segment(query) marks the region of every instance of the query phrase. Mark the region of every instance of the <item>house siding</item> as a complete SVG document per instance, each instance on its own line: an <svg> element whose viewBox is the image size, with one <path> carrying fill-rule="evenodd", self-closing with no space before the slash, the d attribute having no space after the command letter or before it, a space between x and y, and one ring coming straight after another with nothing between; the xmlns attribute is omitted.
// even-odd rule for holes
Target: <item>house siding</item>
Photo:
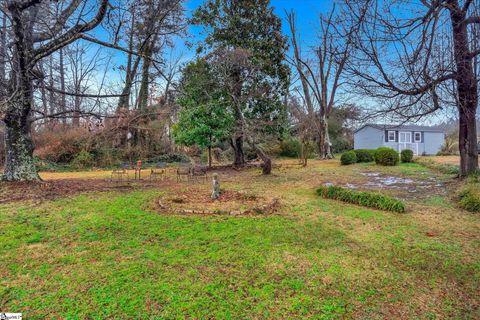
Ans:
<svg viewBox="0 0 480 320"><path fill-rule="evenodd" d="M385 137L383 131L375 128L367 126L354 133L354 149L375 149L383 145Z"/></svg>
<svg viewBox="0 0 480 320"><path fill-rule="evenodd" d="M366 126L354 133L354 149L375 149L383 146L392 148L399 151L398 132L403 130L400 129L391 131L396 131L396 142L387 142L386 130L382 130L372 127ZM422 132L422 139L420 143L418 143L418 155L426 154L427 155L433 155L437 154L444 142L445 134L440 132L416 131L418 132ZM414 143L414 131L411 131L412 143Z"/></svg>
<svg viewBox="0 0 480 320"><path fill-rule="evenodd" d="M445 138L445 134L440 132L425 132L424 134L424 138L427 143L425 143L424 149L424 153L430 155L436 155L440 150L444 142Z"/></svg>

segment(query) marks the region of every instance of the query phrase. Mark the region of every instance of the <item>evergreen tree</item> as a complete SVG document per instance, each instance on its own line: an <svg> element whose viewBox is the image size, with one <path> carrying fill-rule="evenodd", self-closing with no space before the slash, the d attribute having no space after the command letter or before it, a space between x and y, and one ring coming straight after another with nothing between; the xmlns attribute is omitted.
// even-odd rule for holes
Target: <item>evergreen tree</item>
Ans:
<svg viewBox="0 0 480 320"><path fill-rule="evenodd" d="M282 102L287 90L289 82L289 67L284 63L287 46L287 38L281 34L281 19L274 14L269 0L252 1L248 0L209 0L194 13L194 22L205 27L207 35L204 43L198 48L198 52L207 54L211 63L217 64L222 71L218 73L222 84L231 97L231 107L235 120L235 129L231 141L231 145L235 152L235 165L243 165L245 161L243 149L245 139L264 161L270 163L269 159L257 145L255 141L260 134L280 133L286 121L285 107ZM264 173L270 173L270 168L264 167Z"/></svg>
<svg viewBox="0 0 480 320"><path fill-rule="evenodd" d="M228 96L218 84L213 71L206 61L200 59L195 62L191 63L184 69L178 102L182 108L178 116L178 122L173 132L176 143L183 144L188 146L195 145L208 149L208 163L210 167L212 163L211 149L215 142L226 139L231 134L230 129L233 123L233 117L226 106L229 104Z"/></svg>

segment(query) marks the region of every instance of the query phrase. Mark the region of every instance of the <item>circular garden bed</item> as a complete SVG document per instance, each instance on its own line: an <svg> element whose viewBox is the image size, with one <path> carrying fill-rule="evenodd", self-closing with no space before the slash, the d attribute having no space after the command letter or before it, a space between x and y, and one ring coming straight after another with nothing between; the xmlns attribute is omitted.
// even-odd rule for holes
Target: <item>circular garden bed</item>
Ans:
<svg viewBox="0 0 480 320"><path fill-rule="evenodd" d="M276 212L280 206L279 199L260 196L254 194L235 191L222 191L218 200L211 199L210 195L202 192L184 192L171 196L167 196L157 199L155 203L155 211L168 214L199 214L210 215L214 214L233 215L251 215L268 214Z"/></svg>

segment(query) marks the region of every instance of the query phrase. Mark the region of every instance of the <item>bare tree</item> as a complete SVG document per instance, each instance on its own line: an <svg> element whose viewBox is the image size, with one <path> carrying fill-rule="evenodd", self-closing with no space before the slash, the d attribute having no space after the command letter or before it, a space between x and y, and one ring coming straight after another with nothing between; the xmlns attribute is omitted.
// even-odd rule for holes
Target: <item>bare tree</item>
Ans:
<svg viewBox="0 0 480 320"><path fill-rule="evenodd" d="M353 1L345 0L351 18L358 19L359 8L366 8L367 12L360 32L356 33L355 42L357 53L348 68L356 87L362 93L379 100L384 107L377 111L389 114L404 121L416 121L441 109L452 103L457 107L459 122L459 146L461 158L461 177L470 174L478 168L476 117L478 102L478 83L479 79L474 67L480 53L474 30L480 25L479 4L478 0L424 0L414 3L403 0L380 1L374 0Z"/></svg>
<svg viewBox="0 0 480 320"><path fill-rule="evenodd" d="M139 68L141 67L140 86L136 104L139 109L143 109L148 105L149 91L149 87L154 76L152 72L152 66L157 72L161 64L161 57L157 57L169 43L171 36L180 33L184 30L182 0L133 0L130 5L130 16L125 18L128 22L128 28L126 28L127 39L127 45L130 51L125 68L125 82L122 93L125 95L119 101L118 108L128 108L133 84ZM135 56L131 51L134 51L140 54ZM161 78L165 76L161 71L160 73Z"/></svg>
<svg viewBox="0 0 480 320"><path fill-rule="evenodd" d="M335 5L329 14L320 16L319 37L319 43L314 46L313 59L308 59L302 55L301 48L298 38L294 11L287 13L287 17L291 34L291 42L293 50L293 57L288 60L296 70L301 86L300 92L305 108L295 108L295 114L305 127L302 132L312 131L311 136L317 140L320 158L325 159L333 158L328 128L328 119L337 101L337 94L343 84L341 80L347 63L351 55L353 47L353 35L358 30L362 15L358 15L358 22L348 25L343 25L345 29L340 29L340 16L336 15ZM308 139L304 133L303 138Z"/></svg>
<svg viewBox="0 0 480 320"><path fill-rule="evenodd" d="M76 12L79 7L84 8L87 4L79 0L72 0L51 24L44 20L50 8L50 2L43 4L41 0L24 0L22 1L2 1L2 7L5 7L11 35L12 50L9 58L11 69L7 95L3 101L1 115L6 127L6 134L5 138L7 152L3 179L8 181L19 180L35 180L39 179L33 159L33 146L31 138L31 113L33 106L33 99L34 81L38 80L41 76L38 71L37 65L39 61L75 41L79 39L82 35L98 26L107 13L108 0L101 0L93 16L80 10L79 16L71 27L67 23Z"/></svg>

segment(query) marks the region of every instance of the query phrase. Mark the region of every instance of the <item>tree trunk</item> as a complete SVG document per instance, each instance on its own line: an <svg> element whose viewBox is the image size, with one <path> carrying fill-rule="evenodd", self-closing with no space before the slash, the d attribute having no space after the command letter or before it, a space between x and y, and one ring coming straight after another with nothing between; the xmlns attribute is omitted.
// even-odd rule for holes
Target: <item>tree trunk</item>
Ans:
<svg viewBox="0 0 480 320"><path fill-rule="evenodd" d="M48 108L48 101L44 84L45 79L43 77L41 80L42 84L40 87L41 99L43 110L44 115L45 117L43 121L43 124L46 126L48 122L48 118L45 116L47 116L49 111ZM45 69L42 61L40 61L39 64L39 70L40 68L42 74L45 74Z"/></svg>
<svg viewBox="0 0 480 320"><path fill-rule="evenodd" d="M331 145L328 130L328 123L327 119L323 116L320 121L319 128L320 132L319 133L319 153L320 159L333 159L333 156L331 150Z"/></svg>
<svg viewBox="0 0 480 320"><path fill-rule="evenodd" d="M40 179L37 172L34 162L33 153L33 144L31 136L31 127L29 119L29 112L31 109L31 91L27 89L18 95L10 103L7 113L4 120L6 128L5 141L7 151L4 171L3 180L8 181L34 181Z"/></svg>
<svg viewBox="0 0 480 320"><path fill-rule="evenodd" d="M75 127L79 127L80 125L80 121L81 101L81 97L79 96L75 96L74 99L74 109L72 121L72 125ZM79 82L75 85L75 93L77 94L81 94L80 85L80 80L76 80Z"/></svg>
<svg viewBox="0 0 480 320"><path fill-rule="evenodd" d="M466 108L459 108L459 139L460 161L460 176L464 177L474 172L478 169L478 162L477 139L476 121L475 112Z"/></svg>
<svg viewBox="0 0 480 320"><path fill-rule="evenodd" d="M271 174L272 168L272 162L270 158L263 152L263 150L258 147L254 144L252 144L252 146L255 150L258 156L262 159L263 163L262 168L262 174L267 175Z"/></svg>
<svg viewBox="0 0 480 320"><path fill-rule="evenodd" d="M49 85L52 89L54 87L54 83L53 70L54 66L53 61L53 55L50 55L49 60ZM54 90L50 90L49 95L49 110L50 114L54 114L57 109L56 110L55 95L53 91ZM53 119L49 119L49 124L57 123L57 120Z"/></svg>
<svg viewBox="0 0 480 320"><path fill-rule="evenodd" d="M140 60L142 60L137 56L132 66L133 55L130 53L128 54L127 63L125 81L124 87L122 91L122 95L119 99L117 109L118 110L122 108L129 109L129 103L132 85L133 85L133 80L136 74ZM132 15L131 28L129 39L129 50L132 51L134 50L134 43L133 39L135 23L135 15Z"/></svg>
<svg viewBox="0 0 480 320"><path fill-rule="evenodd" d="M301 158L303 167L305 167L307 166L308 156L308 146L306 142L304 140L301 144Z"/></svg>
<svg viewBox="0 0 480 320"><path fill-rule="evenodd" d="M152 51L151 44L146 44L145 50L143 59L142 74L141 82L138 99L138 110L144 110L148 106L149 88L149 80L150 74L149 72L151 63L151 59Z"/></svg>
<svg viewBox="0 0 480 320"><path fill-rule="evenodd" d="M476 115L478 100L478 92L477 83L473 68L473 56L470 55L467 25L464 23L465 19L465 13L459 6L458 1L453 1L450 13L452 24L454 48L454 54L457 73L456 79L457 85L459 120L459 132L460 166L460 176L464 177L478 170L477 136L476 123Z"/></svg>
<svg viewBox="0 0 480 320"><path fill-rule="evenodd" d="M2 27L0 35L0 90L0 97L3 99L6 95L6 88L5 90L6 84L6 68L7 54L6 27L6 16L3 12L2 23Z"/></svg>
<svg viewBox="0 0 480 320"><path fill-rule="evenodd" d="M125 84L122 91L122 95L119 99L117 110L121 109L122 108L129 109L129 102L134 79L139 65L140 59L141 61L140 57L137 57L131 69L127 68L127 71L125 80Z"/></svg>
<svg viewBox="0 0 480 320"><path fill-rule="evenodd" d="M60 87L62 92L65 92L65 77L64 60L63 49L59 49L59 57L60 57L59 61L59 65L60 71L59 69L60 75ZM65 94L61 93L60 96L60 110L63 114L62 122L65 126L66 124L66 113L65 115L66 109L66 98Z"/></svg>
<svg viewBox="0 0 480 320"><path fill-rule="evenodd" d="M33 30L26 30L22 23L22 16L15 3L11 3L8 8L12 16L13 42L12 77L12 86L9 86L9 96L12 98L7 102L3 120L6 128L5 137L6 155L3 180L8 181L32 181L40 179L37 173L33 157L33 144L31 136L31 130L30 113L32 109L33 102L32 67L28 65L33 46L30 37Z"/></svg>
<svg viewBox="0 0 480 320"><path fill-rule="evenodd" d="M234 166L244 166L246 162L245 159L243 147L245 136L245 120L243 112L241 103L242 99L242 91L241 70L237 67L232 73L232 77L234 85L233 88L234 102L234 114L236 125L235 135L231 142L231 145L234 151L235 156L234 159Z"/></svg>
<svg viewBox="0 0 480 320"><path fill-rule="evenodd" d="M271 160L263 150L259 147L258 147L251 137L247 136L246 139L249 144L255 151L258 157L260 157L263 163L262 166L262 174L267 175L271 174L272 168L272 162Z"/></svg>
<svg viewBox="0 0 480 320"><path fill-rule="evenodd" d="M239 137L232 138L230 142L233 150L234 150L234 161L233 165L236 166L243 166L245 163L245 158L243 148L243 136L237 136Z"/></svg>
<svg viewBox="0 0 480 320"><path fill-rule="evenodd" d="M208 165L210 169L212 166L212 153L211 146L208 146Z"/></svg>

